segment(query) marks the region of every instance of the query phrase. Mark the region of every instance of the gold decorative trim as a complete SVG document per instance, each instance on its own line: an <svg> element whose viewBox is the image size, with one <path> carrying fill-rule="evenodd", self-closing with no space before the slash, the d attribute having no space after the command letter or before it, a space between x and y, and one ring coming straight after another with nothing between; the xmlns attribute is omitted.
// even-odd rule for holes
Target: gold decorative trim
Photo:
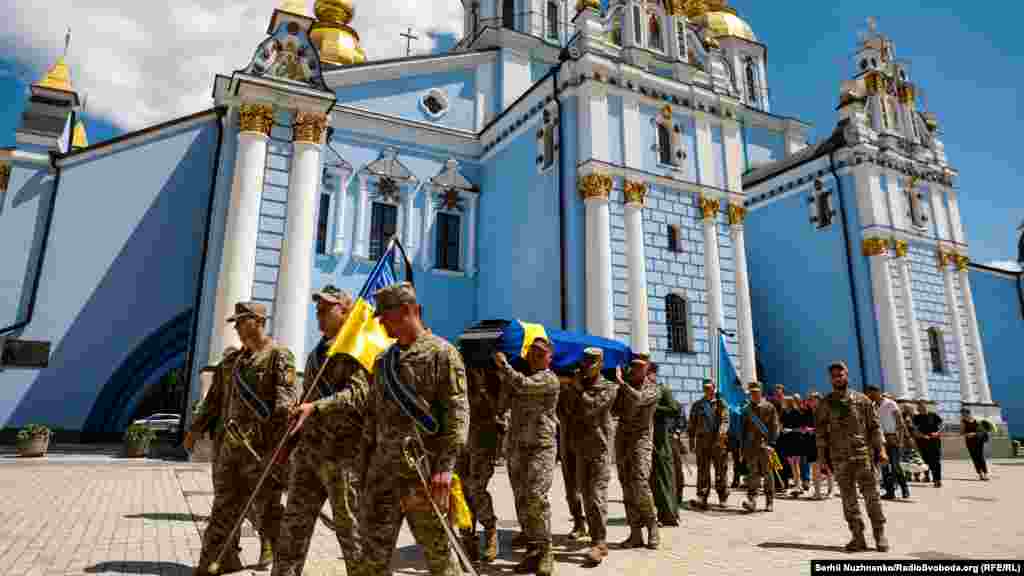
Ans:
<svg viewBox="0 0 1024 576"><path fill-rule="evenodd" d="M293 141L297 143L305 143L320 144L327 125L327 117L323 114L302 112L298 112L293 127Z"/></svg>
<svg viewBox="0 0 1024 576"><path fill-rule="evenodd" d="M915 96L915 87L911 84L907 83L903 84L899 87L899 97L901 102L905 104L909 104L914 102Z"/></svg>
<svg viewBox="0 0 1024 576"><path fill-rule="evenodd" d="M601 12L602 9L600 0L578 0L576 5L577 9L577 12L581 12L586 9L592 9Z"/></svg>
<svg viewBox="0 0 1024 576"><path fill-rule="evenodd" d="M626 180L624 184L624 200L626 204L639 204L641 207L645 205L645 200L647 192L647 184L644 182Z"/></svg>
<svg viewBox="0 0 1024 576"><path fill-rule="evenodd" d="M888 249L888 243L884 238L874 237L864 239L862 246L863 255L868 257L882 255L886 254Z"/></svg>
<svg viewBox="0 0 1024 576"><path fill-rule="evenodd" d="M252 132L269 136L273 123L274 116L272 106L261 104L244 104L240 106L240 132Z"/></svg>
<svg viewBox="0 0 1024 576"><path fill-rule="evenodd" d="M883 84L883 80L879 72L871 71L865 77L865 85L867 93L872 96L876 95L882 91Z"/></svg>
<svg viewBox="0 0 1024 576"><path fill-rule="evenodd" d="M908 252L908 245L907 241L893 238L893 247L895 254L898 258L902 258L906 256Z"/></svg>
<svg viewBox="0 0 1024 576"><path fill-rule="evenodd" d="M582 177L579 183L579 190L584 200L592 198L597 198L608 199L612 186L612 177L606 174L600 173L593 173Z"/></svg>
<svg viewBox="0 0 1024 576"><path fill-rule="evenodd" d="M937 257L937 262L939 269L944 269L953 262L955 257L955 253L945 251L941 248L939 248L936 255Z"/></svg>
<svg viewBox="0 0 1024 576"><path fill-rule="evenodd" d="M740 225L742 224L746 214L746 208L738 204L729 203L727 210L728 223L733 226Z"/></svg>
<svg viewBox="0 0 1024 576"><path fill-rule="evenodd" d="M8 188L10 178L11 174L11 166L8 164L0 164L0 192L5 192Z"/></svg>
<svg viewBox="0 0 1024 576"><path fill-rule="evenodd" d="M953 255L954 259L954 263L958 271L962 271L966 270L968 265L970 261L969 257L965 255Z"/></svg>
<svg viewBox="0 0 1024 576"><path fill-rule="evenodd" d="M661 109L660 113L661 119L666 122L671 123L673 115L672 107L667 104Z"/></svg>
<svg viewBox="0 0 1024 576"><path fill-rule="evenodd" d="M702 213L703 219L708 220L715 219L720 209L720 201L716 198L708 198L700 195L699 200L700 206Z"/></svg>

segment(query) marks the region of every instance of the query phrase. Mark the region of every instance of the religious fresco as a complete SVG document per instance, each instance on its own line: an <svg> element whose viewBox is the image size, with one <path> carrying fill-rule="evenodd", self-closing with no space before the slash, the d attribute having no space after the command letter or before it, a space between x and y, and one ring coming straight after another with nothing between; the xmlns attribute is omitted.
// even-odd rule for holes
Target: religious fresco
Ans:
<svg viewBox="0 0 1024 576"><path fill-rule="evenodd" d="M316 48L311 42L308 35L295 21L281 23L270 37L261 43L248 67L244 69L245 73L261 77L269 77L303 83L325 91L329 91L322 77L320 57Z"/></svg>

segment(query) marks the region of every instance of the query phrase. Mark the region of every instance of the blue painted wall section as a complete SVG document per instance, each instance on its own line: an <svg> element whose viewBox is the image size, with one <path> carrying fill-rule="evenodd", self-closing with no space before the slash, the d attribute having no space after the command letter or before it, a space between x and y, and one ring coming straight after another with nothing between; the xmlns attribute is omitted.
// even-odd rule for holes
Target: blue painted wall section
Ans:
<svg viewBox="0 0 1024 576"><path fill-rule="evenodd" d="M428 122L448 127L475 131L476 98L475 75L472 70L455 70L416 76L404 76L398 79L380 81L354 86L349 86L337 91L338 103L418 121ZM420 103L421 97L434 88L442 91L448 100L449 108L441 117L435 118L426 112Z"/></svg>
<svg viewBox="0 0 1024 576"><path fill-rule="evenodd" d="M885 388L881 365L879 330L879 323L875 311L870 264L867 257L863 255L863 245L864 235L859 225L861 221L856 196L856 182L851 173L840 175L838 183L841 192L840 196L845 209L849 238L848 254L852 261L854 284L856 289L857 309L860 319L861 340L863 346L864 360L863 373L852 372L850 376L852 386L861 390L865 385L875 384ZM858 357L853 354L847 362L853 372L854 362L849 361ZM841 253L837 251L830 256L839 260ZM845 293L849 293L849 285ZM835 186L834 179L831 184Z"/></svg>
<svg viewBox="0 0 1024 576"><path fill-rule="evenodd" d="M50 367L37 371L16 370L0 371L0 422L13 427L40 420L52 427L94 431L123 423L140 386L167 370L182 365L186 358L178 337L170 341L153 336L165 331L194 306L201 245L213 171L217 132L215 120L185 129L173 129L128 149L67 165L63 170L41 278L35 317L20 337L52 342ZM98 206L111 212L100 227L83 214L95 214ZM94 410L100 397L117 397L119 403ZM137 362L143 371L118 372L119 367Z"/></svg>
<svg viewBox="0 0 1024 576"><path fill-rule="evenodd" d="M1024 436L1024 365L1020 361L1020 347L1024 339L1024 313L1018 295L1018 279L1006 274L1000 274L971 268L968 274L973 293L992 396L1002 406L1002 415L1008 424L1012 436Z"/></svg>
<svg viewBox="0 0 1024 576"><path fill-rule="evenodd" d="M41 167L25 163L12 163L7 191L0 193L0 261L5 262L0 268L0 329L6 329L27 320L43 246L55 183L53 174L47 166Z"/></svg>

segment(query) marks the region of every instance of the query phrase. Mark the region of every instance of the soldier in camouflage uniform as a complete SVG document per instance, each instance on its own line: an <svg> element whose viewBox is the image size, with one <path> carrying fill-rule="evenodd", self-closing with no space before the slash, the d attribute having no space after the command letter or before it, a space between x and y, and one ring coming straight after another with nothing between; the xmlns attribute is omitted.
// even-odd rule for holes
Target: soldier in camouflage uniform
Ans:
<svg viewBox="0 0 1024 576"><path fill-rule="evenodd" d="M560 461L567 502L573 521L573 527L567 539L574 541L582 538L588 535L586 522L583 510L582 498L576 476L578 442L575 437L576 431L572 423L575 410L572 404L573 394L567 389L571 386L572 378L560 378L561 390L559 397L557 412L559 420L559 449Z"/></svg>
<svg viewBox="0 0 1024 576"><path fill-rule="evenodd" d="M690 503L696 508L707 509L707 503L711 489L711 468L714 467L715 481L715 488L720 505L724 506L728 500L729 490L727 483L727 463L726 459L729 423L728 408L720 398L716 398L714 382L706 379L703 385L704 397L691 407L688 426L689 446L690 450L695 453L697 462L697 499Z"/></svg>
<svg viewBox="0 0 1024 576"><path fill-rule="evenodd" d="M623 497L627 520L630 527L630 537L620 544L624 548L636 548L644 546L642 527L648 528L647 548L657 549L660 543L657 518L650 481L654 448L653 439L654 414L659 392L656 382L646 375L647 361L646 356L638 355L632 360L629 375L629 385L619 380L616 404L616 411L619 417L615 439L615 456L619 480L622 486Z"/></svg>
<svg viewBox="0 0 1024 576"><path fill-rule="evenodd" d="M865 394L849 390L847 366L842 362L834 362L828 367L833 389L818 406L816 413L816 444L818 452L817 461L828 471L833 469L840 491L844 515L853 536L845 549L850 552L863 551L868 549L864 534L864 524L859 507L857 493L858 486L872 525L877 550L883 552L890 550L884 530L885 521L879 493L879 485L874 472L872 455L877 453L882 465L888 462L878 414L874 404Z"/></svg>
<svg viewBox="0 0 1024 576"><path fill-rule="evenodd" d="M360 446L369 385L367 371L353 358L343 353L327 357L327 353L343 325L352 305L352 296L329 285L313 295L318 323L323 338L307 358L304 375L304 403L291 410L298 442L293 456L287 503L282 524L284 534L273 569L273 576L301 576L318 515L326 500L330 501L337 540L342 550L348 575L356 573L360 555L357 515L362 476ZM315 391L309 391L319 373Z"/></svg>
<svg viewBox="0 0 1024 576"><path fill-rule="evenodd" d="M226 321L234 323L244 349L225 358L221 365L219 378L223 379L222 416L226 418L225 426L233 424L265 463L287 430L288 411L297 401L295 360L290 350L275 343L265 332L267 314L265 305L252 302L242 302L235 305L235 314ZM245 445L230 435L226 435L214 468L214 499L208 525L203 535L203 543L196 575L208 575L210 565L216 558L222 547L228 546L220 562L220 573L240 570L242 566L237 550L239 532L235 531L233 542L227 542L227 538L252 493L264 469ZM270 476L261 488L253 507L261 511L259 529L276 546L282 513L281 496L284 487Z"/></svg>
<svg viewBox="0 0 1024 576"><path fill-rule="evenodd" d="M510 430L513 440L508 469L517 471L519 486L516 496L523 523L522 527L528 541L525 559L514 569L518 573L535 573L540 576L550 576L554 568L551 548L551 514L549 496L556 456L557 406L560 384L558 378L549 368L553 351L551 343L543 338L536 338L531 344L526 358L530 374L525 375L513 369L502 352L496 353L495 358L503 384L514 399Z"/></svg>
<svg viewBox="0 0 1024 576"><path fill-rule="evenodd" d="M581 368L576 374L568 392L572 397L569 403L573 415L572 432L577 450L576 467L577 484L582 495L592 545L586 560L587 566L596 566L609 554L606 541L607 489L610 478L609 461L612 428L611 407L616 397L618 385L604 378L600 371L603 364L603 351L599 348L587 348L584 352L584 357Z"/></svg>
<svg viewBox="0 0 1024 576"><path fill-rule="evenodd" d="M375 295L376 313L388 335L398 340L394 346L377 357L374 367L362 440L364 478L360 520L363 555L360 573L369 576L387 576L402 520L407 519L414 538L422 548L431 574L435 576L453 576L461 574L460 565L452 551L445 531L427 498L431 497L443 513L449 506L451 477L458 456L467 444L469 413L465 367L461 356L453 346L424 327L414 289L410 283L403 282L380 289ZM427 454L431 494L426 494L416 471L403 456L407 439L417 446L420 437ZM419 430L417 422L437 423L437 432L432 434ZM400 399L415 402L399 404Z"/></svg>
<svg viewBox="0 0 1024 576"><path fill-rule="evenodd" d="M459 460L458 469L464 485L468 505L472 518L472 526L462 532L463 544L472 560L479 558L479 543L476 537L475 528L477 521L484 527L484 560L491 563L497 556L497 529L492 497L486 489L493 476L502 440L505 434L505 420L500 405L501 389L497 374L489 370L475 369L468 372L468 392L470 411L468 445Z"/></svg>
<svg viewBox="0 0 1024 576"><path fill-rule="evenodd" d="M760 385L754 381L748 387L750 394L750 403L744 408L742 429L743 439L743 457L749 472L747 479L747 500L743 502L743 508L752 513L756 508L756 497L763 480L763 490L766 501L765 511L772 511L775 491L775 474L770 461L773 444L777 438L780 426L777 412L772 404L762 398Z"/></svg>

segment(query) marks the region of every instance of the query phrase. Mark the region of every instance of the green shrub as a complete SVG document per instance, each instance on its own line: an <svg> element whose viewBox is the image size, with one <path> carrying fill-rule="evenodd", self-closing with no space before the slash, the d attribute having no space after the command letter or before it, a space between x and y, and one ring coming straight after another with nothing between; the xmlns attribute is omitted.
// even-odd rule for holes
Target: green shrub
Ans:
<svg viewBox="0 0 1024 576"><path fill-rule="evenodd" d="M142 443L151 441L155 438L156 434L152 429L142 424L132 424L127 429L125 433L125 441L132 443Z"/></svg>
<svg viewBox="0 0 1024 576"><path fill-rule="evenodd" d="M31 424L18 431L17 435L17 441L26 441L40 437L50 437L51 431L47 426L35 424Z"/></svg>

